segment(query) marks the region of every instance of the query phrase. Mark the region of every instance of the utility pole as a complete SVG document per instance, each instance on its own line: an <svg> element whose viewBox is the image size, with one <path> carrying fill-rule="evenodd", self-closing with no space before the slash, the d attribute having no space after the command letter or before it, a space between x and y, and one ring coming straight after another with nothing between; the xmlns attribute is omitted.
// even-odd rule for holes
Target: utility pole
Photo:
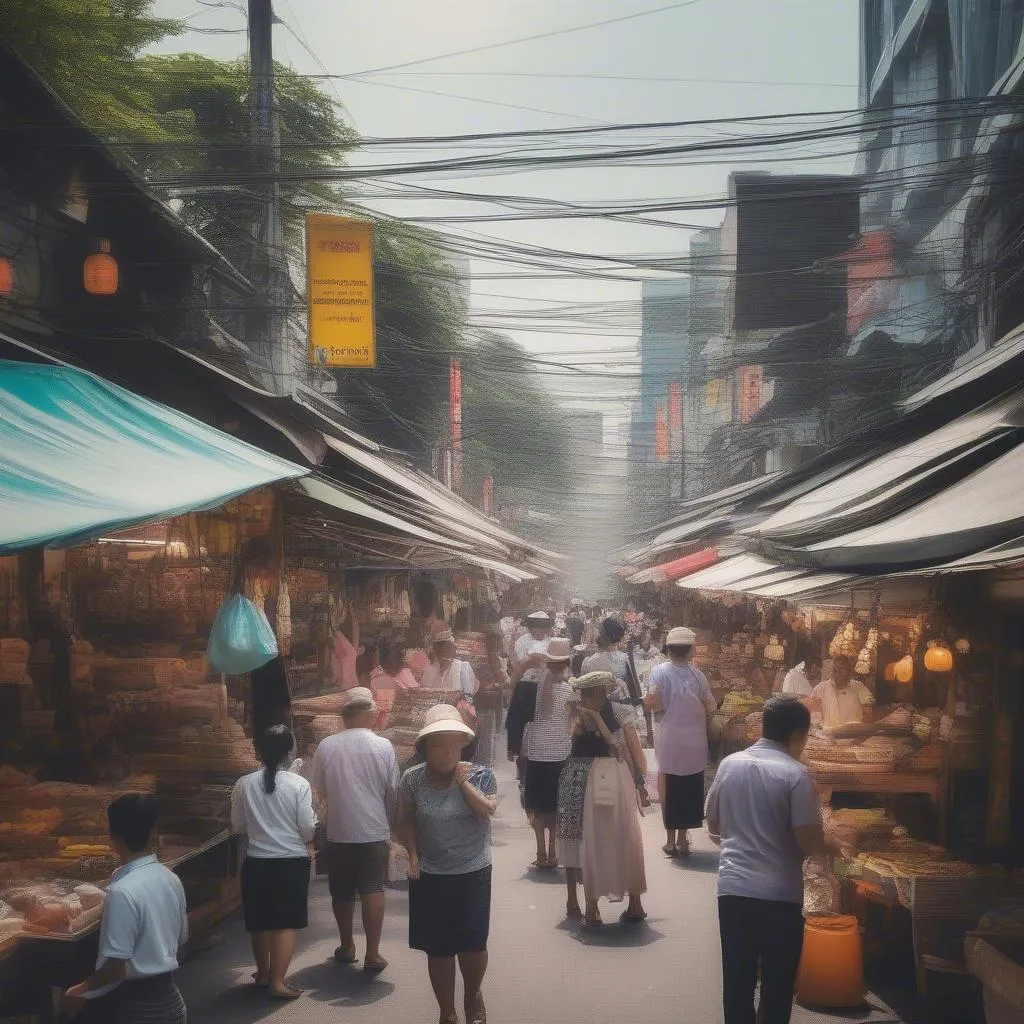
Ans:
<svg viewBox="0 0 1024 1024"><path fill-rule="evenodd" d="M288 311L292 292L285 249L279 194L280 144L275 93L272 30L274 18L271 0L248 0L251 136L256 192L259 198L254 221L252 275L257 290L256 303L251 322L252 334L261 363L270 380L270 387L278 396L291 394L297 381L297 373L288 339Z"/></svg>

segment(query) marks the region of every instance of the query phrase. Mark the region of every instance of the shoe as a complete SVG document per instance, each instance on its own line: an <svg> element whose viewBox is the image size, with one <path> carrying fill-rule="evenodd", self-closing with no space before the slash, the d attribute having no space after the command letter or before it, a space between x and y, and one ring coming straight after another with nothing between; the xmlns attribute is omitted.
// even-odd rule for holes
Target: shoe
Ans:
<svg viewBox="0 0 1024 1024"><path fill-rule="evenodd" d="M476 1005L472 1012L467 1011L467 1024L487 1024L487 1017L486 1010L482 994L477 997Z"/></svg>
<svg viewBox="0 0 1024 1024"><path fill-rule="evenodd" d="M334 952L333 957L336 962L340 964L353 964L358 963L358 958L355 954L354 950L350 953L339 946Z"/></svg>

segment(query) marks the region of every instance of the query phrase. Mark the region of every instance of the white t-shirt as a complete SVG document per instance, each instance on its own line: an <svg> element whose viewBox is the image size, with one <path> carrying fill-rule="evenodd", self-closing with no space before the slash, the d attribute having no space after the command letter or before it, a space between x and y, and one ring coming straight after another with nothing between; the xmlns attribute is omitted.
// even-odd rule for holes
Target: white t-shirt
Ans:
<svg viewBox="0 0 1024 1024"><path fill-rule="evenodd" d="M117 870L108 886L101 922L96 970L101 969L109 959L127 960L125 979L130 980L168 974L178 969L178 948L188 940L188 921L184 889L179 877L158 861L154 854L133 861ZM88 998L96 998L112 990L116 984L89 992Z"/></svg>
<svg viewBox="0 0 1024 1024"><path fill-rule="evenodd" d="M246 835L248 840L247 856L258 858L299 858L307 856L306 844L312 841L316 822L310 784L305 778L291 771L280 770L276 773L274 792L267 794L264 785L264 770L260 769L239 779L232 792L231 809L232 830Z"/></svg>
<svg viewBox="0 0 1024 1024"><path fill-rule="evenodd" d="M708 716L715 712L717 704L704 673L690 665L680 666L668 662L657 666L651 672L648 688L651 694L657 694L660 698L663 717L655 739L655 749L659 770L667 774L685 776L703 772L708 762Z"/></svg>
<svg viewBox="0 0 1024 1024"><path fill-rule="evenodd" d="M844 725L864 722L864 708L871 706L875 703L874 697L864 684L852 679L841 691L831 679L818 685L812 692L811 698L821 703L822 724L827 729L833 729Z"/></svg>
<svg viewBox="0 0 1024 1024"><path fill-rule="evenodd" d="M729 756L722 761L707 800L708 829L717 831L722 840L718 887L718 896L734 896L799 904L803 902L803 853L795 837L794 829L818 823L821 818L820 802L813 782L806 768L777 743L762 739L746 750Z"/></svg>
<svg viewBox="0 0 1024 1024"><path fill-rule="evenodd" d="M314 757L310 777L313 789L327 798L326 833L328 841L338 843L365 843L389 841L391 832L391 821L396 803L399 773L395 749L388 740L364 728L345 730L321 740Z"/></svg>
<svg viewBox="0 0 1024 1024"><path fill-rule="evenodd" d="M421 676L420 689L450 692L460 691L471 696L476 691L477 681L471 665L467 662L454 658L447 671L442 672L438 663L430 664Z"/></svg>
<svg viewBox="0 0 1024 1024"><path fill-rule="evenodd" d="M548 653L549 637L537 641L530 633L526 633L516 641L513 656L513 667L525 660L530 656L537 653ZM545 669L541 668L533 668L524 673L523 679L529 681L539 681L543 678Z"/></svg>
<svg viewBox="0 0 1024 1024"><path fill-rule="evenodd" d="M804 697L812 695L814 687L805 674L805 663L801 662L789 671L784 678L782 689L782 693Z"/></svg>

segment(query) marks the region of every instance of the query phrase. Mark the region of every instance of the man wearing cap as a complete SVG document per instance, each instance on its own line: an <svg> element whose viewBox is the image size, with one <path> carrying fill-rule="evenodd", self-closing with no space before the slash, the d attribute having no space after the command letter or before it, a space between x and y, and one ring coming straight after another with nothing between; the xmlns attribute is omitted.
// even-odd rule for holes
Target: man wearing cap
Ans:
<svg viewBox="0 0 1024 1024"><path fill-rule="evenodd" d="M342 711L344 729L320 742L311 765L310 782L320 801L322 821L326 817L327 855L330 894L341 941L334 958L340 963L357 963L353 930L354 903L358 894L367 946L363 969L377 973L388 966L379 951L385 905L384 890L389 874L391 827L397 803L398 764L392 743L371 731L378 711L372 692L363 686L346 691Z"/></svg>

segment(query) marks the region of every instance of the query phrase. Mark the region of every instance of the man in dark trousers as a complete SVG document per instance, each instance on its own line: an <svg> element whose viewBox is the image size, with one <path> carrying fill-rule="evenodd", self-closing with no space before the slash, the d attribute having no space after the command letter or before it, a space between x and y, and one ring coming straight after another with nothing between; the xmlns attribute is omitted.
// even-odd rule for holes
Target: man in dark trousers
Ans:
<svg viewBox="0 0 1024 1024"><path fill-rule="evenodd" d="M759 963L761 980L758 1024L789 1024L803 940L803 862L806 857L823 856L832 844L823 834L820 802L808 769L798 761L805 747L810 726L810 712L795 696L779 694L771 697L764 707L762 739L749 749L727 757L720 766L707 800L707 826L712 839L721 845L718 897L723 966L725 1024L750 1024L755 1018L754 999Z"/></svg>

